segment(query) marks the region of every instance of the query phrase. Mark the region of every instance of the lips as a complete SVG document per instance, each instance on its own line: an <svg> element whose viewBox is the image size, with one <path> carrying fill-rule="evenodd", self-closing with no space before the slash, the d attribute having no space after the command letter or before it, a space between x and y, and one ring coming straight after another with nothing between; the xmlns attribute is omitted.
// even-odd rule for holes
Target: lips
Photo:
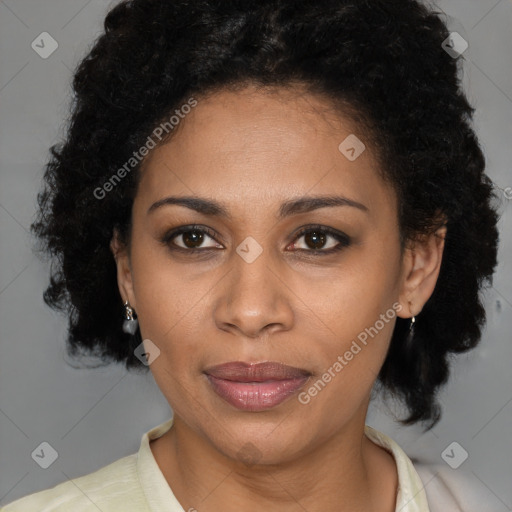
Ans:
<svg viewBox="0 0 512 512"><path fill-rule="evenodd" d="M261 411L277 406L300 389L312 374L306 370L289 366L276 362L251 363L239 362L231 362L208 368L205 373L212 388L215 393L237 409L256 412Z"/></svg>

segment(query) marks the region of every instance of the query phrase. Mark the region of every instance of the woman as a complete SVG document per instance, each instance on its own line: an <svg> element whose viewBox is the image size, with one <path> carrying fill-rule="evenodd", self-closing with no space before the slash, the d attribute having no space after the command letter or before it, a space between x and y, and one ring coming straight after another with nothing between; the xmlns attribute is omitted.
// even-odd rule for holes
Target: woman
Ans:
<svg viewBox="0 0 512 512"><path fill-rule="evenodd" d="M415 511L460 510L462 506L448 491L431 493L409 458L392 439L364 424L374 385L403 401L409 412L403 424L422 422L430 429L441 417L435 394L448 379L448 355L469 350L478 343L486 316L478 293L494 272L498 239L491 181L484 175L485 160L470 124L472 113L457 76L457 60L442 48L450 34L438 16L416 1L323 1L263 0L254 4L225 0L133 0L120 3L106 16L104 33L80 65L74 77L75 104L66 140L53 150L34 231L58 260L44 298L49 305L69 311L69 351L73 356L87 350L107 361L123 362L129 370L149 368L172 409L174 417L143 435L140 451L95 472L18 500L3 511L170 511Z"/></svg>

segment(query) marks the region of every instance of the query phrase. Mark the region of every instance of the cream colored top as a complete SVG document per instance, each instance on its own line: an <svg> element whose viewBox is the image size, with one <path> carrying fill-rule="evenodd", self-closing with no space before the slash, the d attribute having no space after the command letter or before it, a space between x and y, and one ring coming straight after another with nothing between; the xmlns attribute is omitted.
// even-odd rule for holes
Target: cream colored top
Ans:
<svg viewBox="0 0 512 512"><path fill-rule="evenodd" d="M158 438L170 429L173 422L172 418L143 434L138 452L122 458L89 474L59 484L51 488L25 496L1 508L0 512L186 512L177 500L159 467L150 448L150 440ZM435 489L430 499L436 502L436 507L429 508L426 495L422 481L411 461L395 441L367 425L364 432L367 437L390 452L396 461L399 482L395 512L445 512L470 511L469 507L462 509L452 494L443 483L432 484L437 478L434 473L424 472L427 488Z"/></svg>

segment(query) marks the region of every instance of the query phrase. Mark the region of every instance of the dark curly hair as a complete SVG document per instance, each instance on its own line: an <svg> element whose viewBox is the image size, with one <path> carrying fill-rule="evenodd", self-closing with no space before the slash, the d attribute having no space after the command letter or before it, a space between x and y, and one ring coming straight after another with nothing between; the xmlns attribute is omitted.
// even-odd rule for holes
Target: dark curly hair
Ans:
<svg viewBox="0 0 512 512"><path fill-rule="evenodd" d="M441 15L415 0L259 0L253 3L236 0L127 0L114 7L105 18L105 30L79 65L73 79L74 101L65 140L51 148L51 157L46 167L44 188L38 195L38 217L30 227L41 243L39 250L52 256L50 283L44 293L44 301L54 309L68 311L67 354L74 357L93 354L101 363L124 362L128 370L147 369L133 353L141 339L139 329L134 337L122 331L124 309L117 285L116 266L109 244L115 228L129 248L131 227L131 210L140 176L140 163L99 200L95 193L148 139L155 127L193 96L200 99L217 90L236 90L249 84L261 87L286 87L300 83L307 92L325 96L339 112L357 123L380 163L380 173L395 188L399 203L399 226L402 245L445 224L447 232L441 270L435 290L416 320L413 343L405 343L409 320L397 318L388 354L377 379L383 390L404 400L410 415L401 423L430 422L430 429L441 417L435 394L449 376L448 354L468 351L479 342L486 315L478 293L485 282L491 283L497 256L497 210L492 204L496 198L491 181L484 173L485 159L470 123L474 112L462 89L458 70L462 57L452 58L441 45L450 35Z"/></svg>

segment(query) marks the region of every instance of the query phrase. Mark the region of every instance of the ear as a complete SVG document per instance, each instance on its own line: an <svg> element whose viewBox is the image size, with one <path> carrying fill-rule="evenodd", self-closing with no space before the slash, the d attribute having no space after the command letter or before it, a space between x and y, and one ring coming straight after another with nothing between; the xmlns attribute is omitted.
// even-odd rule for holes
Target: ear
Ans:
<svg viewBox="0 0 512 512"><path fill-rule="evenodd" d="M446 226L442 226L433 233L423 236L411 243L405 250L403 261L402 281L399 299L402 309L396 314L403 318L409 318L418 315L421 311L433 292L440 272L446 234Z"/></svg>
<svg viewBox="0 0 512 512"><path fill-rule="evenodd" d="M127 300L129 301L131 307L136 310L136 302L133 288L132 273L129 253L128 249L119 239L119 234L115 228L110 244L110 247L117 265L117 278L119 290L123 303Z"/></svg>

